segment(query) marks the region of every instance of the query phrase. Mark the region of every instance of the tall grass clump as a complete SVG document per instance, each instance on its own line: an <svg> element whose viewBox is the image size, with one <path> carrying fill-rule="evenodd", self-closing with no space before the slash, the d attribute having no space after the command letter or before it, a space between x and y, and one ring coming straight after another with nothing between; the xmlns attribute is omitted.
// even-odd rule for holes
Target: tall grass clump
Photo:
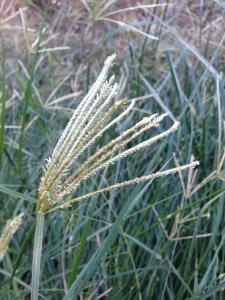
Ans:
<svg viewBox="0 0 225 300"><path fill-rule="evenodd" d="M94 84L78 106L57 143L51 156L47 161L46 167L40 183L36 207L37 219L33 253L32 278L31 292L33 300L38 299L40 268L44 222L44 216L49 213L58 209L69 207L74 203L94 196L105 192L109 192L115 189L122 188L178 172L198 165L198 161L193 161L189 164L162 171L121 182L81 195L77 195L76 193L82 184L86 184L87 180L95 177L101 172L122 159L126 158L167 137L176 130L180 124L176 121L166 130L132 146L129 147L131 141L136 139L152 129L158 127L167 114L160 115L156 114L144 118L129 128L125 130L116 137L96 150L93 154L88 155L90 149L99 142L100 138L108 131L127 117L134 107L135 103L133 100L125 109L121 110L126 104L126 99L118 100L119 88L113 76L108 79L109 72L113 65L116 56L114 55L108 57L99 76ZM65 197L75 192L75 197L69 200Z"/></svg>

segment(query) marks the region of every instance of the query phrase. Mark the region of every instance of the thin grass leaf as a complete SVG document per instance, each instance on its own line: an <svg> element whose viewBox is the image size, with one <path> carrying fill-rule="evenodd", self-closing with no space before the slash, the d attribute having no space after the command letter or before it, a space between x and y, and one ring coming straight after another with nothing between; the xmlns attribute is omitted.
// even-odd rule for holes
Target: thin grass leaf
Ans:
<svg viewBox="0 0 225 300"><path fill-rule="evenodd" d="M21 262L21 260L26 251L29 246L29 244L32 239L33 235L35 231L36 222L33 222L33 223L30 228L27 234L27 235L22 243L21 248L18 254L18 256L15 263L11 276L10 280L12 285L13 279L17 270L18 269Z"/></svg>
<svg viewBox="0 0 225 300"><path fill-rule="evenodd" d="M2 69L2 92L1 99L2 97L1 106L1 121L0 140L0 167L2 164L3 157L4 151L4 145L5 131L6 113L6 99L7 95L6 80L5 60L3 54Z"/></svg>
<svg viewBox="0 0 225 300"><path fill-rule="evenodd" d="M27 201L33 204L35 204L36 201L37 200L25 194L20 193L15 191L11 189L10 189L4 185L0 184L0 192L1 192L10 196L21 199L25 201Z"/></svg>
<svg viewBox="0 0 225 300"><path fill-rule="evenodd" d="M180 105L184 105L184 97L182 93L182 91L178 78L173 62L172 63L171 58L169 52L167 52L167 57L169 64L172 76L172 77L174 84L175 90L180 103Z"/></svg>

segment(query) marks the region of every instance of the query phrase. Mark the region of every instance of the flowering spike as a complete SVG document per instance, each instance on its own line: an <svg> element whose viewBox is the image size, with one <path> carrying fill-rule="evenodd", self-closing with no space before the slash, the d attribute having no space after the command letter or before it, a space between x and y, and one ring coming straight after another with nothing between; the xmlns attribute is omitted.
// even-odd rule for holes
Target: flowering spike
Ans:
<svg viewBox="0 0 225 300"><path fill-rule="evenodd" d="M13 219L9 219L7 222L5 227L2 232L0 239L0 261L2 261L8 248L10 242L13 236L17 230L18 228L22 223L22 221L23 213L22 213Z"/></svg>
<svg viewBox="0 0 225 300"><path fill-rule="evenodd" d="M70 206L71 202L66 202L64 197L75 191L81 184L109 166L115 164L120 160L128 157L165 138L173 132L177 130L180 122L175 122L170 128L129 148L126 149L129 143L134 141L146 132L154 128L158 127L166 116L166 114L159 115L155 114L149 117L144 118L101 147L88 157L86 151L103 136L105 132L122 121L132 110L135 104L134 100L123 112L118 113L121 108L127 102L124 100L118 100L119 90L118 84L114 82L115 78L112 75L108 81L109 72L115 60L115 53L107 58L105 62L102 70L96 81L78 106L67 125L54 150L52 155L47 161L46 169L40 182L38 198L36 210L40 213L47 213L58 208ZM125 187L134 183L138 183L162 176L168 175L186 169L189 165L173 169L119 183L107 189L100 190L74 198L81 200L104 191L109 191L116 188ZM193 167L197 165L197 162L192 162Z"/></svg>

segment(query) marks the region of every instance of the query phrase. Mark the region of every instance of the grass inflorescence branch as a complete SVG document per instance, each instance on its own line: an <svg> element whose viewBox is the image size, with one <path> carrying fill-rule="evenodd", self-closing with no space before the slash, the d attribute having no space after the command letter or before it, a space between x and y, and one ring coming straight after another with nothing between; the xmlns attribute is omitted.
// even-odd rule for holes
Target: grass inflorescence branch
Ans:
<svg viewBox="0 0 225 300"><path fill-rule="evenodd" d="M153 128L158 127L163 120L168 115L164 114L160 115L156 114L144 118L123 132L96 151L95 153L88 157L84 155L91 146L99 141L99 138L110 128L118 122L124 119L133 108L134 102L131 103L129 107L121 111L127 102L124 99L118 100L119 89L114 76L111 76L109 80L107 79L110 71L114 63L115 57L114 54L108 57L98 78L88 93L80 103L72 116L60 138L51 156L47 161L47 166L40 183L37 205L37 212L45 214L53 210L58 207L62 208L70 206L72 202L68 203L65 199L65 197L78 189L82 183L94 176L104 169L116 163L120 160L126 158L166 137L178 129L179 123L175 121L171 127L161 133L154 136L127 149L126 146L131 142ZM140 177L138 181L145 181L149 180L148 176ZM126 182L118 184L118 188L127 186ZM136 179L131 179L129 185L133 183L138 183ZM80 163L79 159L84 156L84 158ZM193 167L198 163L193 162ZM173 170L179 171L179 168Z"/></svg>

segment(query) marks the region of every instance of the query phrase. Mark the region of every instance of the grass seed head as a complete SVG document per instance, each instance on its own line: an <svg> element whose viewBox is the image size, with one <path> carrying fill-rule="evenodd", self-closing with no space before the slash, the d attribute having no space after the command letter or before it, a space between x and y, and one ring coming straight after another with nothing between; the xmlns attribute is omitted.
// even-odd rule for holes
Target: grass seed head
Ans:
<svg viewBox="0 0 225 300"><path fill-rule="evenodd" d="M0 261L2 261L8 248L10 242L13 236L17 230L18 228L22 223L23 212L21 214L17 216L13 219L8 220L5 227L2 232L0 239Z"/></svg>
<svg viewBox="0 0 225 300"><path fill-rule="evenodd" d="M99 138L110 128L125 118L135 105L133 101L130 106L115 117L114 112L119 111L126 102L125 100L118 100L119 89L117 83L113 83L115 79L113 75L108 81L109 72L114 64L115 53L106 59L102 70L96 81L78 106L67 125L54 150L51 157L47 161L47 165L40 184L36 211L44 214L56 209L69 206L74 201L66 202L65 197L79 188L81 184L92 177L95 177L99 172L123 159L132 155L141 150L166 137L178 128L180 122L175 122L170 128L132 147L125 149L127 145L145 132L158 126L166 116L166 114L160 115L156 114L143 119L121 133L116 137L100 148L93 154L81 161L79 160L94 143L98 142ZM107 191L156 178L160 176L160 172L155 177L154 174L129 180L125 182L119 183L105 190ZM104 192L105 188L88 194L89 195L94 195L100 191ZM179 168L175 168L172 173L177 172ZM76 199L81 199L86 198L84 195ZM167 175L166 170L162 175ZM193 162L193 166L198 163ZM186 168L182 166L181 170Z"/></svg>

